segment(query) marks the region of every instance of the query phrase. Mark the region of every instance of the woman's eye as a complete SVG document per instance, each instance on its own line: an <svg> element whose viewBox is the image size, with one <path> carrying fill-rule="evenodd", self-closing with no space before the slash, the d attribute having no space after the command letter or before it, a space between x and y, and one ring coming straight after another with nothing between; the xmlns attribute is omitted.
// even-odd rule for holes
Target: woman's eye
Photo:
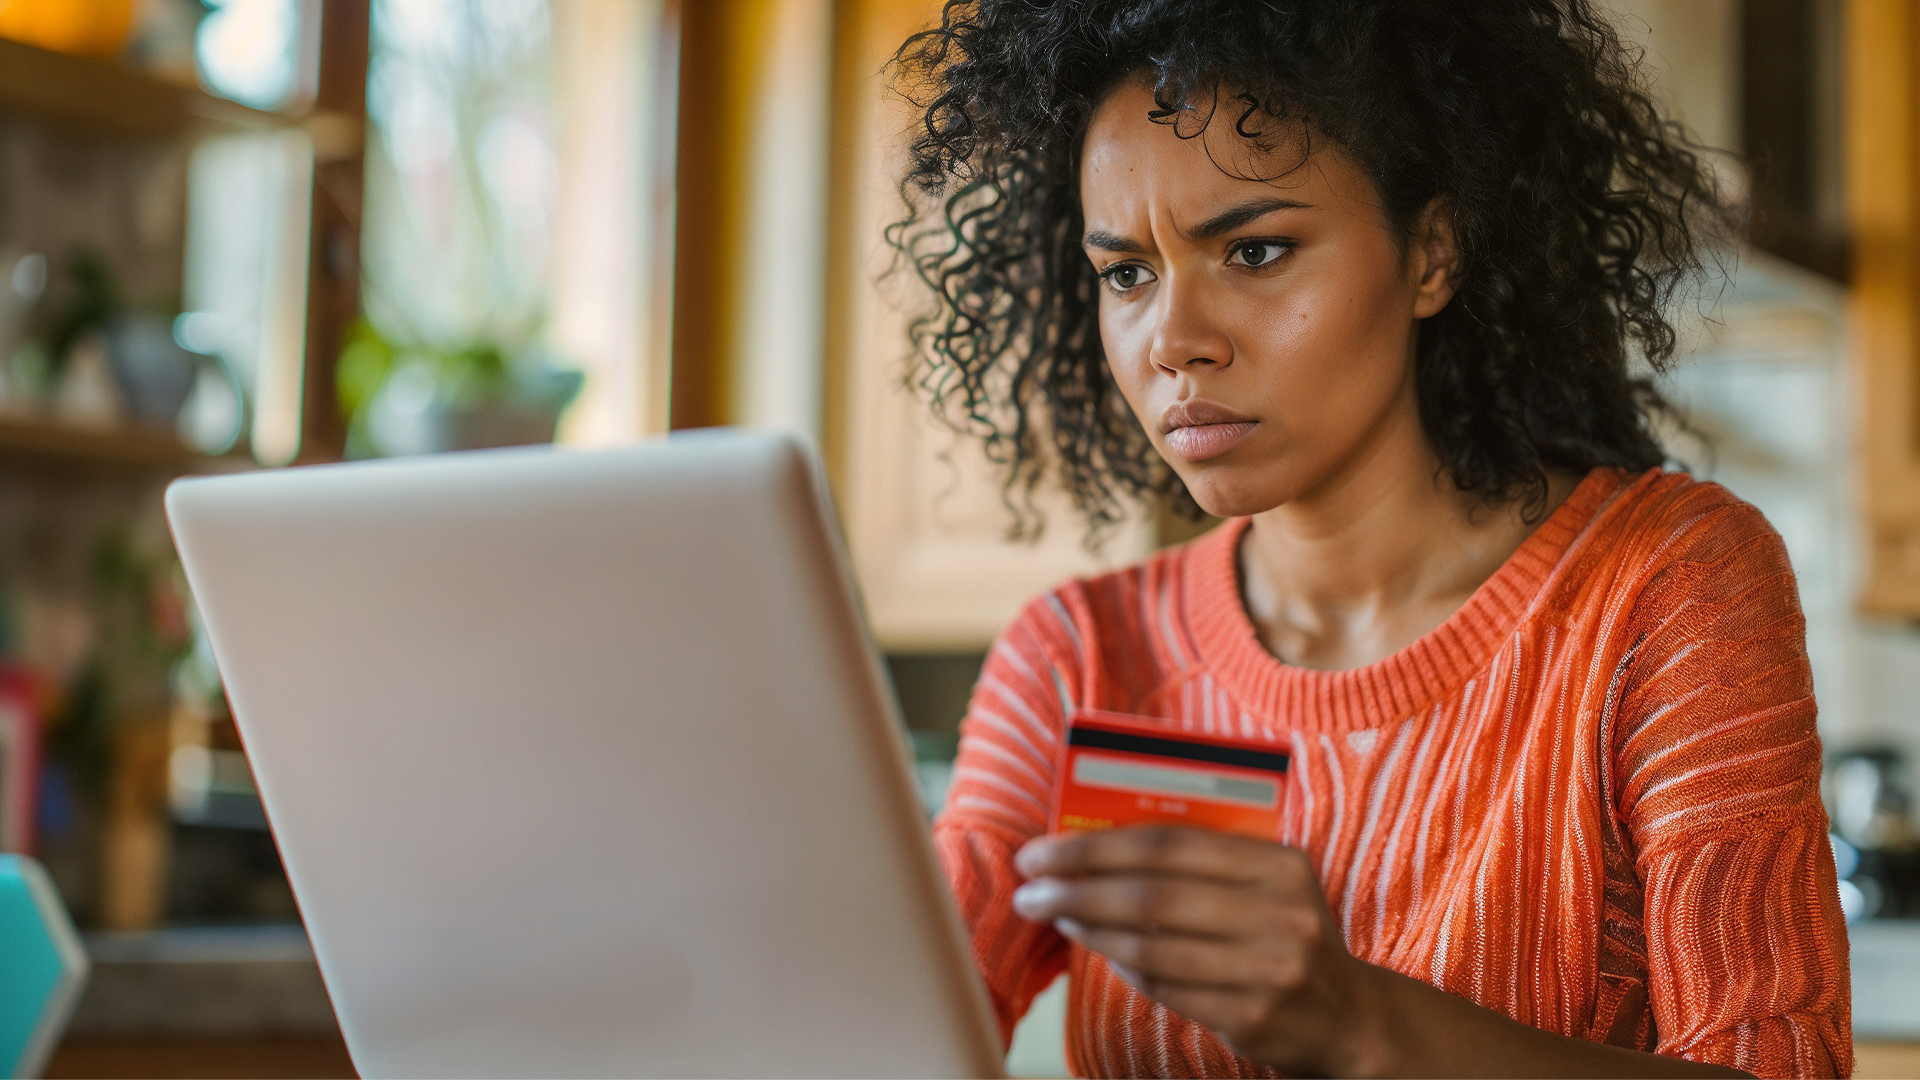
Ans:
<svg viewBox="0 0 1920 1080"><path fill-rule="evenodd" d="M1107 268L1100 273L1110 287L1118 291L1127 291L1154 279L1152 272L1144 266L1134 263L1121 263Z"/></svg>
<svg viewBox="0 0 1920 1080"><path fill-rule="evenodd" d="M1281 241L1263 241L1245 241L1235 245L1231 253L1229 261L1237 265L1253 268L1261 267L1276 261L1290 249L1292 245Z"/></svg>

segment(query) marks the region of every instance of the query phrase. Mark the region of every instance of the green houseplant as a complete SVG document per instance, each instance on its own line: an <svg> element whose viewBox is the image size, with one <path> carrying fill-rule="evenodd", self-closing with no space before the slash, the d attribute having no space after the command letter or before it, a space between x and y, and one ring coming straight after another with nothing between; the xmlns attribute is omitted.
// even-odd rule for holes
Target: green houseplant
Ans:
<svg viewBox="0 0 1920 1080"><path fill-rule="evenodd" d="M348 455L352 457L391 456L550 442L562 411L580 391L582 374L557 365L545 352L534 348L511 351L500 343L482 340L454 346L398 341L364 318L355 324L337 367L337 393L348 423Z"/></svg>

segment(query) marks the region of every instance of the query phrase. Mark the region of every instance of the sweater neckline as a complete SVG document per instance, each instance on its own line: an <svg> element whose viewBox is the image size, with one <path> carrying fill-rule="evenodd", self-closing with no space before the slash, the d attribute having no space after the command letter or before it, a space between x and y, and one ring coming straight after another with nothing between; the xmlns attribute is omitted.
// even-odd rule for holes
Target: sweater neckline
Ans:
<svg viewBox="0 0 1920 1080"><path fill-rule="evenodd" d="M1233 518L1188 548L1182 600L1185 621L1201 660L1229 692L1258 714L1288 729L1306 732L1339 732L1379 726L1405 719L1440 701L1481 670L1512 632L1574 540L1629 477L1618 469L1594 468L1464 604L1432 631L1378 662L1354 669L1324 670L1290 665L1267 652L1243 604L1238 579L1238 549L1252 519Z"/></svg>

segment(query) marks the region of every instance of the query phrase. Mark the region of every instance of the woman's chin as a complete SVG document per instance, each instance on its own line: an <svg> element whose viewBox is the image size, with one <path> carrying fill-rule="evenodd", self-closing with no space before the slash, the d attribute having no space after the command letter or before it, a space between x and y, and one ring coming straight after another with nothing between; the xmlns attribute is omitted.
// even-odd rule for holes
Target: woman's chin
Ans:
<svg viewBox="0 0 1920 1080"><path fill-rule="evenodd" d="M1266 476L1245 475L1250 470L1215 468L1211 469L1189 470L1197 474L1182 476L1187 488L1202 510L1213 517L1224 518L1251 516L1276 508L1297 495L1298 491L1283 484L1276 484L1270 470L1258 470Z"/></svg>

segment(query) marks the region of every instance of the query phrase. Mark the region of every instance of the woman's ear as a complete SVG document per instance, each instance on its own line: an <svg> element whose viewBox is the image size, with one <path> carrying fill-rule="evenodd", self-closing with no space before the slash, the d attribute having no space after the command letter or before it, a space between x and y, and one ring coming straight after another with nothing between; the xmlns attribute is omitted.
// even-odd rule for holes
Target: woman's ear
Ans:
<svg viewBox="0 0 1920 1080"><path fill-rule="evenodd" d="M1413 315L1419 320L1438 314L1454 295L1458 282L1459 254L1453 225L1454 209L1452 201L1443 196L1430 201L1416 220L1408 242L1408 268L1415 295Z"/></svg>

